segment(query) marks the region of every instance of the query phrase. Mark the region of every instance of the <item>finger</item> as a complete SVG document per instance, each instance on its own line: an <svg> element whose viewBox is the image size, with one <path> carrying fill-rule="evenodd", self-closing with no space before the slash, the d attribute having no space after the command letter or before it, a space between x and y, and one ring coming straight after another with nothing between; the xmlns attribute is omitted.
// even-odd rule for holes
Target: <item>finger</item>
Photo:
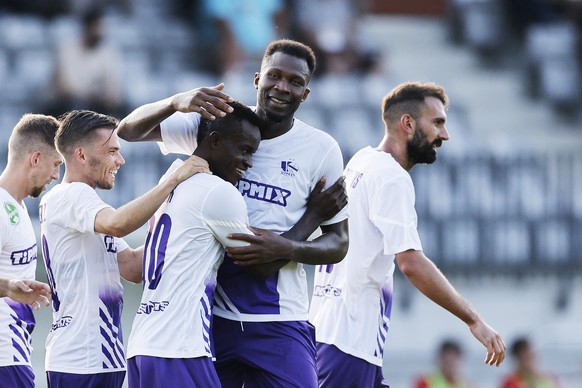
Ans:
<svg viewBox="0 0 582 388"><path fill-rule="evenodd" d="M240 233L230 233L232 234L227 234L227 238L234 240L238 240L245 241L251 243L258 243L260 240L256 237L258 236L248 234Z"/></svg>
<svg viewBox="0 0 582 388"><path fill-rule="evenodd" d="M38 301L34 301L36 302L33 302L32 306L34 309L35 310L39 310L40 308L40 303Z"/></svg>
<svg viewBox="0 0 582 388"><path fill-rule="evenodd" d="M50 298L45 297L47 296L41 295L41 300L45 307L48 307L50 302L49 299Z"/></svg>
<svg viewBox="0 0 582 388"><path fill-rule="evenodd" d="M321 192L324 189L326 181L326 177L324 175L316 184L312 191L312 192L317 193Z"/></svg>

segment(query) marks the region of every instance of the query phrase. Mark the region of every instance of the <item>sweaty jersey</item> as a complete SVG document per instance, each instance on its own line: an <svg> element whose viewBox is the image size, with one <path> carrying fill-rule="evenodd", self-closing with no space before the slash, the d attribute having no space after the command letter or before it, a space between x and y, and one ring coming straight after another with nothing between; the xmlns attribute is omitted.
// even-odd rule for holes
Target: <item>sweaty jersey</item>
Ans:
<svg viewBox="0 0 582 388"><path fill-rule="evenodd" d="M253 233L247 228L248 220L246 205L240 194L233 185L216 176L208 174L196 174L178 185L150 221L144 251L143 292L141 302L134 320L128 344L128 358L140 355L169 358L211 357L210 326L217 270L223 258L224 246L243 246L249 243L225 238L228 233ZM181 165L182 161L177 159L162 179Z"/></svg>
<svg viewBox="0 0 582 388"><path fill-rule="evenodd" d="M239 181L236 186L247 204L250 225L280 233L288 231L304 214L310 193L323 175L327 177L327 186L332 184L342 175L343 161L338 143L328 134L295 119L293 126L287 133L272 139L262 140L253 158L253 165ZM307 320L309 300L307 293L306 273L301 263L291 262L265 280L258 281L245 269L234 265L227 255L218 273L218 285L216 290L214 314L228 319L246 321L280 321ZM177 112L161 123L163 143L162 151L191 155L196 146L196 135L200 116L195 113L183 113ZM347 209L345 208L334 217L323 224L335 224L347 218Z"/></svg>
<svg viewBox="0 0 582 388"><path fill-rule="evenodd" d="M97 212L110 206L102 201L94 189L82 182L59 183L43 197L40 204L41 242L47 275L52 294L53 322L47 338L45 366L46 371L81 374L88 374L123 371L126 365L122 339L121 320L123 301L123 289L120 279L117 254L129 247L122 239L95 232L94 225Z"/></svg>
<svg viewBox="0 0 582 388"><path fill-rule="evenodd" d="M37 245L34 230L25 205L18 202L7 192L0 187L0 199L2 207L0 211L0 275L10 278L27 279L34 279L35 275L37 259ZM0 302L0 350L0 366L19 365L31 365L32 342L31 342L35 321L31 306L14 301L7 297L1 297Z"/></svg>
<svg viewBox="0 0 582 388"><path fill-rule="evenodd" d="M414 207L415 195L413 184L409 174L387 153L366 147L355 154L347 164L345 172L350 211L348 222L350 233L350 242L348 252L344 260L337 264L316 266L313 295L310 310L310 321L316 328L316 342L334 345L342 351L381 367L384 344L390 321L393 286L394 258L397 253L411 249L422 250L417 230L417 215Z"/></svg>

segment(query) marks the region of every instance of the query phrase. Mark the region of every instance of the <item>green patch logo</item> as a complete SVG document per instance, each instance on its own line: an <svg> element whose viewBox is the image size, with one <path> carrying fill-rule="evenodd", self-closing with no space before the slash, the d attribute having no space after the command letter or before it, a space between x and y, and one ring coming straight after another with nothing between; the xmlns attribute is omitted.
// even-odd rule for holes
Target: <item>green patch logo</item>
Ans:
<svg viewBox="0 0 582 388"><path fill-rule="evenodd" d="M16 225L20 222L20 218L17 207L13 204L9 202L5 202L4 204L4 208L9 218L9 220L12 225Z"/></svg>

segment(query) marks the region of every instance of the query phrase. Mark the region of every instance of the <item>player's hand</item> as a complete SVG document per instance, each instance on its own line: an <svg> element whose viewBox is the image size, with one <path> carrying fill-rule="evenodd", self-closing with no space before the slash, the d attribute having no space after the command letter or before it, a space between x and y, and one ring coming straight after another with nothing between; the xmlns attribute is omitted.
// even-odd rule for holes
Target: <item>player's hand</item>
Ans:
<svg viewBox="0 0 582 388"><path fill-rule="evenodd" d="M178 169L174 171L173 176L177 183L178 184L182 182L192 176L198 173L202 173L213 174L209 169L208 163L206 160L194 155L193 155L184 161L184 162Z"/></svg>
<svg viewBox="0 0 582 388"><path fill-rule="evenodd" d="M235 233L227 235L229 239L247 241L251 245L240 247L230 247L226 248L227 254L233 259L234 263L243 266L250 266L273 261L280 258L289 258L293 250L293 243L281 236L271 231L253 227L248 227L253 231L254 235L239 233Z"/></svg>
<svg viewBox="0 0 582 388"><path fill-rule="evenodd" d="M172 98L172 105L176 111L185 112L195 112L200 114L205 119L213 120L217 117L224 117L227 113L231 113L234 109L227 103L235 101L232 97L222 92L225 84L221 83L212 87L201 87L185 92L176 94Z"/></svg>
<svg viewBox="0 0 582 388"><path fill-rule="evenodd" d="M506 346L500 334L483 321L478 321L476 324L468 326L475 338L481 342L487 349L487 354L485 360L485 364L492 366L494 365L498 367L505 359L506 351Z"/></svg>
<svg viewBox="0 0 582 388"><path fill-rule="evenodd" d="M8 284L8 297L18 302L29 304L36 310L40 310L41 304L48 307L51 294L50 288L47 284L33 280L25 280L11 279Z"/></svg>
<svg viewBox="0 0 582 388"><path fill-rule="evenodd" d="M321 222L328 220L334 216L347 205L348 201L345 185L345 176L340 176L335 183L325 190L326 177L322 177L316 185L310 195L307 205L306 212L311 212L315 214Z"/></svg>

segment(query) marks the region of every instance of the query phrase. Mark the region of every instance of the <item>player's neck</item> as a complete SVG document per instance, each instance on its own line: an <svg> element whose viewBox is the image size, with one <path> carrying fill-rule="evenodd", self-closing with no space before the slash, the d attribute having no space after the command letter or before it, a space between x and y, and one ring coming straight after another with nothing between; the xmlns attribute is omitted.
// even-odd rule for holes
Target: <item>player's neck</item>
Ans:
<svg viewBox="0 0 582 388"><path fill-rule="evenodd" d="M26 180L24 173L12 171L13 170L6 169L0 176L0 187L10 194L17 202L21 204L28 195L27 189Z"/></svg>

